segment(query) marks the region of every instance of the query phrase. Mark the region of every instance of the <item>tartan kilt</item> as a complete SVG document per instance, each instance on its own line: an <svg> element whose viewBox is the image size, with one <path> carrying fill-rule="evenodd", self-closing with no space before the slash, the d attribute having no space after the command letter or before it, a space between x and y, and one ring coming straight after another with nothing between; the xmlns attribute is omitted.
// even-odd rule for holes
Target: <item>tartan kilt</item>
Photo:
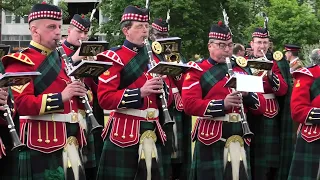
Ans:
<svg viewBox="0 0 320 180"><path fill-rule="evenodd" d="M97 166L96 158L95 153L95 148L94 135L90 132L92 125L91 126L91 122L88 117L87 120L87 125L88 129L86 130L85 135L87 141L87 145L82 148L82 155L85 156L87 161L85 162L84 163L84 167L87 168L93 168Z"/></svg>
<svg viewBox="0 0 320 180"><path fill-rule="evenodd" d="M177 157L171 158L172 167L173 169L175 165L178 169L172 171L173 175L171 176L175 177L179 177L181 179L187 179L188 173L190 172L190 168L192 160L191 143L191 116L186 115L184 112L177 111L174 106L171 110L170 114L174 115L175 122L177 126L177 136L178 146Z"/></svg>
<svg viewBox="0 0 320 180"><path fill-rule="evenodd" d="M210 145L206 145L197 140L196 139L195 145L193 159L189 176L188 180L205 180L210 179L215 180L219 180L224 178L224 159L223 155L224 155L225 142L220 140ZM222 137L226 139L233 135L238 135L242 136L242 128L241 123L231 123L223 122ZM250 156L250 147L245 143L244 143L248 168L247 171L250 180L251 179Z"/></svg>
<svg viewBox="0 0 320 180"><path fill-rule="evenodd" d="M19 167L18 169L20 178L18 179L23 180L54 180L52 179L59 180L64 180L65 178L63 167L62 150L57 151L52 153L43 153L26 148L26 149L20 152L19 155Z"/></svg>
<svg viewBox="0 0 320 180"><path fill-rule="evenodd" d="M317 174L320 169L320 140L317 140L313 142L309 143L302 139L301 134L302 133L299 133L297 139L290 170L288 180L316 180L317 178Z"/></svg>
<svg viewBox="0 0 320 180"><path fill-rule="evenodd" d="M264 116L257 116L253 117L249 123L252 131L254 135L251 142L251 166L253 167L254 174L258 175L262 175L267 168L271 167L278 168L280 163L280 141L279 120L279 114L273 118L268 118Z"/></svg>
<svg viewBox="0 0 320 180"><path fill-rule="evenodd" d="M116 180L131 180L135 179L135 177L138 167L138 159L139 155L138 154L139 144L128 147L123 148L116 145L111 142L109 138L110 132L109 131L105 140L101 156L97 174L97 180L115 179ZM162 143L159 137L156 143L155 143L157 148L158 158L158 163L160 175L159 179L164 180L169 180L169 173L165 173L165 169L170 163L170 156L166 156L163 151L166 151L166 148L162 144ZM140 135L146 130L152 130L155 128L144 128L144 124L152 124L150 123L145 123L141 122L140 127ZM154 123L152 126L154 127ZM168 164L165 166L164 164Z"/></svg>

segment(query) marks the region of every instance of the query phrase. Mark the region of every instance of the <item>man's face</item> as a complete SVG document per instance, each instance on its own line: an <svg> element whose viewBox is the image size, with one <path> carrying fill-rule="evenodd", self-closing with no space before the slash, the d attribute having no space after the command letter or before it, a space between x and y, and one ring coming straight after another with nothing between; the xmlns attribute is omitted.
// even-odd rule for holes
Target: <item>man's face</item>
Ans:
<svg viewBox="0 0 320 180"><path fill-rule="evenodd" d="M219 63L221 63L225 62L226 57L230 57L232 56L233 44L232 39L226 41L218 40L214 40L208 44L208 48L210 55L210 57Z"/></svg>
<svg viewBox="0 0 320 180"><path fill-rule="evenodd" d="M131 27L124 27L122 30L124 34L125 35L127 40L137 45L141 45L142 47L145 38L147 38L149 34L149 26L148 22L141 22L133 21Z"/></svg>
<svg viewBox="0 0 320 180"><path fill-rule="evenodd" d="M255 37L251 42L251 46L253 50L253 55L256 57L262 57L267 53L269 46L269 38L259 38ZM262 52L263 50L263 54Z"/></svg>
<svg viewBox="0 0 320 180"><path fill-rule="evenodd" d="M292 58L292 52L288 51L285 52L286 59L290 62L290 61Z"/></svg>
<svg viewBox="0 0 320 180"><path fill-rule="evenodd" d="M239 56L244 57L245 55L245 50L243 46L241 46L241 51L240 49L236 55Z"/></svg>
<svg viewBox="0 0 320 180"><path fill-rule="evenodd" d="M61 28L62 22L61 20L41 19L39 20L35 20L38 22L33 23L32 21L30 27L30 28L33 34L33 37L37 39L38 43L48 48L53 50L54 49L57 47L57 43L60 41L61 35Z"/></svg>
<svg viewBox="0 0 320 180"><path fill-rule="evenodd" d="M70 43L76 46L80 46L81 45L80 41L84 41L88 40L88 33L87 31L83 31L71 25L68 30L68 35L69 33L67 40Z"/></svg>

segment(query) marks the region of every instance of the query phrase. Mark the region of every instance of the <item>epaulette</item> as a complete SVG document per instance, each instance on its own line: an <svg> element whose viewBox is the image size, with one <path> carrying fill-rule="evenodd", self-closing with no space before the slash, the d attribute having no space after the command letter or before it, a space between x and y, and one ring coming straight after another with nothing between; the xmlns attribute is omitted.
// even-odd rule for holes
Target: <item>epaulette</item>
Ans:
<svg viewBox="0 0 320 180"><path fill-rule="evenodd" d="M191 67L196 69L200 71L203 71L197 63L192 61L189 61L187 64L191 66Z"/></svg>
<svg viewBox="0 0 320 180"><path fill-rule="evenodd" d="M106 50L108 51L105 51L97 55L97 59L99 56L103 56L115 62L120 65L124 66L124 65L121 60L121 59L115 51L111 50Z"/></svg>
<svg viewBox="0 0 320 180"><path fill-rule="evenodd" d="M305 67L298 69L295 71L294 70L292 74L294 75L298 73L301 73L307 75L311 77L313 77L313 75L309 70L308 68L303 68Z"/></svg>
<svg viewBox="0 0 320 180"><path fill-rule="evenodd" d="M27 64L31 65L35 65L27 55L21 52L18 52L14 53L7 55L2 58L2 61L6 60L8 58L12 58L20 61Z"/></svg>

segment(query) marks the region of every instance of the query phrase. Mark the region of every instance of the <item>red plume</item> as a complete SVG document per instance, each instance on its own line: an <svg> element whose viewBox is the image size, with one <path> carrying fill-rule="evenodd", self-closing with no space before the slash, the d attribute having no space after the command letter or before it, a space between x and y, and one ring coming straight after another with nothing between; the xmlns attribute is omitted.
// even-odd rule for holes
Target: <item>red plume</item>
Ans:
<svg viewBox="0 0 320 180"><path fill-rule="evenodd" d="M46 1L44 1L40 4L46 4Z"/></svg>
<svg viewBox="0 0 320 180"><path fill-rule="evenodd" d="M81 17L84 18L85 18L84 14L81 14Z"/></svg>
<svg viewBox="0 0 320 180"><path fill-rule="evenodd" d="M221 22L220 20L218 23L218 26L222 26L223 24L222 20Z"/></svg>
<svg viewBox="0 0 320 180"><path fill-rule="evenodd" d="M162 18L158 18L160 19L158 20L162 22Z"/></svg>

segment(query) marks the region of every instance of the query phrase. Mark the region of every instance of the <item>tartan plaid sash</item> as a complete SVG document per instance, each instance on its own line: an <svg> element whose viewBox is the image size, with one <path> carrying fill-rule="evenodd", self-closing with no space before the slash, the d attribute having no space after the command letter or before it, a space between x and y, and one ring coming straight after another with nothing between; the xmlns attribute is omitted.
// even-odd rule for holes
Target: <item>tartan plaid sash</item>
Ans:
<svg viewBox="0 0 320 180"><path fill-rule="evenodd" d="M200 83L202 90L202 97L204 98L213 86L218 82L225 77L226 73L228 73L228 69L226 64L224 63L218 63L212 67L202 75L200 79ZM246 71L249 75L252 74L249 68L241 68ZM232 67L236 66L236 63L233 61L231 61L232 65Z"/></svg>
<svg viewBox="0 0 320 180"><path fill-rule="evenodd" d="M55 50L42 62L36 71L40 72L41 74L34 79L34 88L35 94L36 96L40 94L48 88L56 78L58 75L61 69L61 62L59 58L58 52Z"/></svg>
<svg viewBox="0 0 320 180"><path fill-rule="evenodd" d="M143 73L146 68L149 61L149 57L148 57L146 48L142 48L137 55L132 58L126 66L122 69L120 73L121 81L119 86L118 89L123 89L127 87L137 80Z"/></svg>
<svg viewBox="0 0 320 180"><path fill-rule="evenodd" d="M320 87L319 89L320 85L320 78L317 78L317 80L316 78L312 84L311 88L310 89L310 99L311 101L315 98L320 94Z"/></svg>

